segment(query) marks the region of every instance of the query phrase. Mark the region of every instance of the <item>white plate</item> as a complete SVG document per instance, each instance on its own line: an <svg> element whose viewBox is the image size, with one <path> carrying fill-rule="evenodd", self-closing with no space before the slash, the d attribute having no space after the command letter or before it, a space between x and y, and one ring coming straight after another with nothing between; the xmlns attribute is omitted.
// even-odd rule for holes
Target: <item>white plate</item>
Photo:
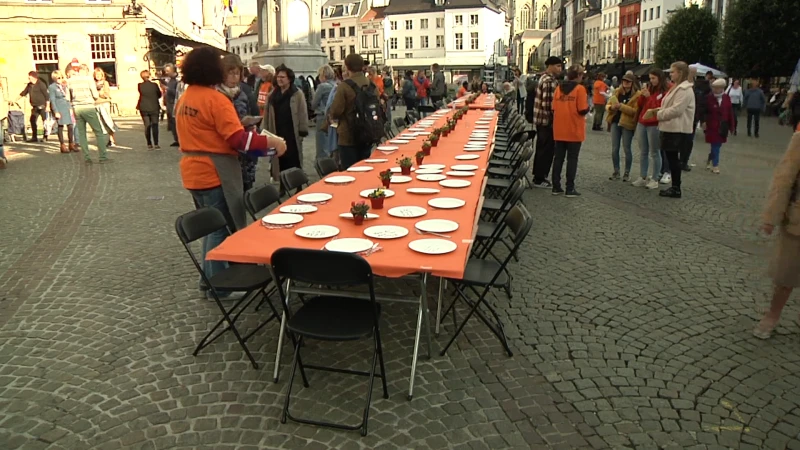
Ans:
<svg viewBox="0 0 800 450"><path fill-rule="evenodd" d="M381 151L394 151L399 149L399 147L395 146L389 146L381 145L383 146L378 146L377 149Z"/></svg>
<svg viewBox="0 0 800 450"><path fill-rule="evenodd" d="M475 132L472 132L470 137L476 137L480 138L483 137L488 139L489 133L487 132L473 131Z"/></svg>
<svg viewBox="0 0 800 450"><path fill-rule="evenodd" d="M456 230L459 228L459 224L454 221L443 219L430 219L417 222L415 226L417 229L425 232L448 233Z"/></svg>
<svg viewBox="0 0 800 450"><path fill-rule="evenodd" d="M430 169L422 168L416 171L417 175L424 174L440 174L444 171L441 169Z"/></svg>
<svg viewBox="0 0 800 450"><path fill-rule="evenodd" d="M391 183L398 184L407 183L412 181L412 179L410 176L398 175L393 175L391 179Z"/></svg>
<svg viewBox="0 0 800 450"><path fill-rule="evenodd" d="M456 155L455 158L457 160L474 160L480 158L480 156L479 155L469 154L462 154L460 155Z"/></svg>
<svg viewBox="0 0 800 450"><path fill-rule="evenodd" d="M289 225L298 223L303 220L303 216L298 214L279 213L268 215L263 217L262 220L265 224L272 225Z"/></svg>
<svg viewBox="0 0 800 450"><path fill-rule="evenodd" d="M471 185L471 182L466 180L442 180L439 184L444 187L455 188L462 188L467 187Z"/></svg>
<svg viewBox="0 0 800 450"><path fill-rule="evenodd" d="M392 173L401 173L402 169L399 167L393 167L390 169ZM410 167L411 171L414 172L416 169L414 167Z"/></svg>
<svg viewBox="0 0 800 450"><path fill-rule="evenodd" d="M475 165L465 164L460 164L458 165L453 165L452 164L451 169L458 171L474 171L479 169L479 166Z"/></svg>
<svg viewBox="0 0 800 450"><path fill-rule="evenodd" d="M431 132L427 131L418 131L414 133L418 136L426 136L431 134Z"/></svg>
<svg viewBox="0 0 800 450"><path fill-rule="evenodd" d="M464 150L468 152L473 152L484 151L485 149L485 147L480 147L468 146L470 147L465 147Z"/></svg>
<svg viewBox="0 0 800 450"><path fill-rule="evenodd" d="M384 158L379 158L375 159L367 159L362 162L369 163L381 163L388 162L388 159Z"/></svg>
<svg viewBox="0 0 800 450"><path fill-rule="evenodd" d="M399 136L398 137L403 140L406 140L411 141L415 140L417 136L416 133L410 133L406 134L403 134Z"/></svg>
<svg viewBox="0 0 800 450"><path fill-rule="evenodd" d="M437 174L423 174L421 175L417 175L417 180L424 181L439 181L447 179L445 175Z"/></svg>
<svg viewBox="0 0 800 450"><path fill-rule="evenodd" d="M474 128L479 129L488 129L491 127L488 125L478 124L474 126L476 127Z"/></svg>
<svg viewBox="0 0 800 450"><path fill-rule="evenodd" d="M318 210L317 206L306 204L297 204L295 205L287 205L280 207L279 211L283 213L298 214L302 214L314 212Z"/></svg>
<svg viewBox="0 0 800 450"><path fill-rule="evenodd" d="M312 193L310 194L304 194L297 197L298 201L306 203L316 203L325 202L333 198L332 194L322 193Z"/></svg>
<svg viewBox="0 0 800 450"><path fill-rule="evenodd" d="M398 207L394 207L388 210L388 214L393 217L410 218L414 218L423 216L428 213L426 209L418 206L400 206Z"/></svg>
<svg viewBox="0 0 800 450"><path fill-rule="evenodd" d="M369 240L361 238L342 238L329 241L325 246L325 250L331 251L349 253L358 253L366 251L372 248L374 244Z"/></svg>
<svg viewBox="0 0 800 450"><path fill-rule="evenodd" d="M352 166L347 169L347 171L352 172L366 172L374 170L374 167L370 166Z"/></svg>
<svg viewBox="0 0 800 450"><path fill-rule="evenodd" d="M440 190L439 189L431 188L409 188L406 190L408 193L424 195L431 194L436 194L440 192Z"/></svg>
<svg viewBox="0 0 800 450"><path fill-rule="evenodd" d="M393 144L407 144L412 141L411 140L401 139L395 139L388 141Z"/></svg>
<svg viewBox="0 0 800 450"><path fill-rule="evenodd" d="M368 189L360 192L360 196L364 198L369 198L369 194L373 192L376 189ZM386 199L395 195L395 192L389 189L384 189L384 192Z"/></svg>
<svg viewBox="0 0 800 450"><path fill-rule="evenodd" d="M412 128L408 128L408 131L417 132L422 132L426 131L426 129L421 127L414 127Z"/></svg>
<svg viewBox="0 0 800 450"><path fill-rule="evenodd" d="M418 167L421 169L442 169L446 168L446 165L442 164L423 164Z"/></svg>
<svg viewBox="0 0 800 450"><path fill-rule="evenodd" d="M302 237L313 239L321 239L330 238L338 235L340 231L337 227L326 225L313 225L300 228L295 231L295 235Z"/></svg>
<svg viewBox="0 0 800 450"><path fill-rule="evenodd" d="M475 172L469 171L449 171L445 174L449 176L462 177L470 177L475 175Z"/></svg>
<svg viewBox="0 0 800 450"><path fill-rule="evenodd" d="M351 176L334 176L323 179L325 182L331 184L345 184L350 183L355 181L355 178Z"/></svg>
<svg viewBox="0 0 800 450"><path fill-rule="evenodd" d="M392 225L381 225L365 228L363 234L369 237L379 239L394 239L403 237L409 234L409 230L404 227Z"/></svg>
<svg viewBox="0 0 800 450"><path fill-rule="evenodd" d="M474 141L470 141L465 145L468 147L476 147L488 145L486 144L489 142L485 141L478 141L472 140Z"/></svg>
<svg viewBox="0 0 800 450"><path fill-rule="evenodd" d="M460 199L443 197L438 197L440 198L435 198L428 201L428 205L435 208L446 209L453 209L463 207L466 203L465 201Z"/></svg>
<svg viewBox="0 0 800 450"><path fill-rule="evenodd" d="M412 250L420 253L432 255L438 255L450 253L457 249L457 244L451 241L443 239L421 239L409 242L408 246Z"/></svg>
<svg viewBox="0 0 800 450"><path fill-rule="evenodd" d="M354 218L353 217L352 213L348 212L344 213L340 213L339 217L352 220ZM366 220L375 219L379 217L379 214L367 213L367 215L365 218Z"/></svg>

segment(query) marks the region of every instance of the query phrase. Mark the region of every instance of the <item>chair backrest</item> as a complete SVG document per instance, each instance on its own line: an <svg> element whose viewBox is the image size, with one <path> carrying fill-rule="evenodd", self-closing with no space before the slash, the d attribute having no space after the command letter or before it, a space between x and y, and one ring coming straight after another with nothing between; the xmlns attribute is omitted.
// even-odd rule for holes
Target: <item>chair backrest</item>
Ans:
<svg viewBox="0 0 800 450"><path fill-rule="evenodd" d="M531 230L533 222L532 218L526 207L523 204L519 203L513 207L505 217L504 222L511 235L514 245L511 254L520 246Z"/></svg>
<svg viewBox="0 0 800 450"><path fill-rule="evenodd" d="M185 246L212 233L228 226L227 222L223 214L218 209L211 207L204 207L179 216L176 220L175 227L179 238Z"/></svg>
<svg viewBox="0 0 800 450"><path fill-rule="evenodd" d="M315 165L316 170L320 178L322 178L332 173L337 172L339 168L335 160L331 158L321 158L316 160Z"/></svg>
<svg viewBox="0 0 800 450"><path fill-rule="evenodd" d="M394 124L398 131L398 133L402 131L406 126L406 120L401 117L397 117L393 119Z"/></svg>
<svg viewBox="0 0 800 450"><path fill-rule="evenodd" d="M256 215L271 205L280 203L280 195L278 189L274 186L270 184L266 184L246 191L244 195L244 201L245 207L253 220L256 220Z"/></svg>
<svg viewBox="0 0 800 450"><path fill-rule="evenodd" d="M301 169L294 167L281 172L280 176L284 187L287 193L294 188L298 192L306 185L308 184L308 179L305 173Z"/></svg>
<svg viewBox="0 0 800 450"><path fill-rule="evenodd" d="M406 123L410 125L416 122L420 119L420 116L418 112L412 109L413 110L407 110L406 115Z"/></svg>
<svg viewBox="0 0 800 450"><path fill-rule="evenodd" d="M368 262L361 256L354 254L321 250L290 248L280 248L273 253L271 260L272 269L275 276L309 284L332 286L371 284L373 279L372 271Z"/></svg>

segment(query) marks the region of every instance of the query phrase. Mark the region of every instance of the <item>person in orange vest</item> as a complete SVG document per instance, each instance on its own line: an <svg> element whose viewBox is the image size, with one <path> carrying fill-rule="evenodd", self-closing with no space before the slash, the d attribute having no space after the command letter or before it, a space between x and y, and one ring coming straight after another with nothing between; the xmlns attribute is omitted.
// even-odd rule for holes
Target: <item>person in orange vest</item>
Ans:
<svg viewBox="0 0 800 450"><path fill-rule="evenodd" d="M603 118L607 101L607 99L605 95L609 88L603 80L605 79L606 75L601 72L597 76L592 88L593 95L592 100L594 107L594 116L592 130L595 131L602 131Z"/></svg>
<svg viewBox="0 0 800 450"><path fill-rule="evenodd" d="M575 179L577 174L578 160L582 143L585 139L586 116L589 111L588 94L585 88L581 83L584 75L584 68L580 65L574 65L567 70L567 80L557 87L552 101L553 121L553 132L555 143L555 153L552 172L552 195L559 195L565 192L561 186L561 174L564 160L567 159L566 182L566 197L571 198L581 196L575 188Z"/></svg>

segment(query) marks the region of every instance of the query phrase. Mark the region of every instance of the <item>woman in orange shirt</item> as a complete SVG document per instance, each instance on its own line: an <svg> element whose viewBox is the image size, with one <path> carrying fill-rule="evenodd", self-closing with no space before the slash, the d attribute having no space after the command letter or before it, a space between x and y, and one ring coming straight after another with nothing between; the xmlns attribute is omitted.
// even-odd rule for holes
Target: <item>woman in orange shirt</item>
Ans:
<svg viewBox="0 0 800 450"><path fill-rule="evenodd" d="M212 207L219 209L226 218L230 229L234 232L247 226L243 199L243 184L240 164L238 158L239 152L262 156L282 155L287 147L281 138L267 138L252 131L245 131L231 101L214 88L225 80L220 51L212 47L202 47L189 52L185 57L182 68L183 80L188 87L175 106L176 125L181 151L180 171L183 185L191 194L197 208ZM225 262L205 261L205 254L220 244L226 235L226 231L218 231L203 239L202 253L203 269L209 278L226 266Z"/></svg>
<svg viewBox="0 0 800 450"><path fill-rule="evenodd" d="M466 81L464 81L459 89L457 94L457 98L461 98L466 96L468 92L469 83Z"/></svg>

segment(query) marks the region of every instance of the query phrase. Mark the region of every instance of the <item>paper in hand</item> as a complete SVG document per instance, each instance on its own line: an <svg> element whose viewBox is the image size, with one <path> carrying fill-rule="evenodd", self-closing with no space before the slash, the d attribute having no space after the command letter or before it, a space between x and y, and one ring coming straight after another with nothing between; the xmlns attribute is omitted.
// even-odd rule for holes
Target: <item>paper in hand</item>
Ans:
<svg viewBox="0 0 800 450"><path fill-rule="evenodd" d="M660 109L661 108L653 108L646 111L643 117L645 119L651 119L655 117L656 117L657 113Z"/></svg>

